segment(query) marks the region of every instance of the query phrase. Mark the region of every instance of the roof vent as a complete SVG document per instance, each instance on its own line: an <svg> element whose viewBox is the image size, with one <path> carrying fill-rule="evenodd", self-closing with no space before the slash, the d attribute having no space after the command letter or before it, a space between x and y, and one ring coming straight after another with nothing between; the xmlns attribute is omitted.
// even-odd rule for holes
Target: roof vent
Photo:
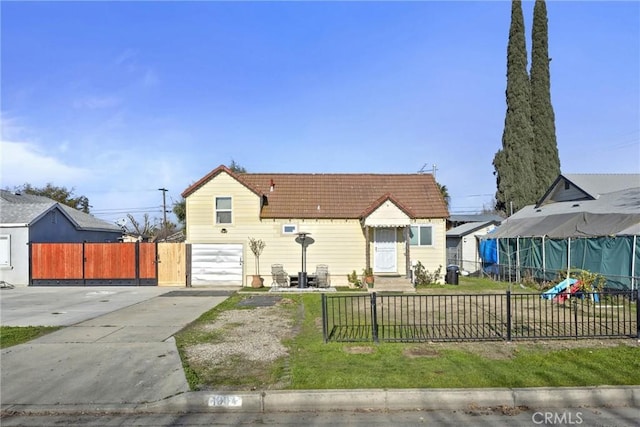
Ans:
<svg viewBox="0 0 640 427"><path fill-rule="evenodd" d="M574 204L573 203L572 207L578 207L581 205L578 203Z"/></svg>
<svg viewBox="0 0 640 427"><path fill-rule="evenodd" d="M271 179L270 182L270 192L273 192L274 190L275 184L273 179Z"/></svg>

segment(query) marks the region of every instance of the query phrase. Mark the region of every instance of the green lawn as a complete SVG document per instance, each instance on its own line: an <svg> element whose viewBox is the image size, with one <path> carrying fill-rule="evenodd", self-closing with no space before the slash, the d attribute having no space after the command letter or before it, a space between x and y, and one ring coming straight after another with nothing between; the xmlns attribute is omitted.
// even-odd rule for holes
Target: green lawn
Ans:
<svg viewBox="0 0 640 427"><path fill-rule="evenodd" d="M0 326L0 348L5 348L23 343L60 329L59 327L30 326L24 327Z"/></svg>
<svg viewBox="0 0 640 427"><path fill-rule="evenodd" d="M484 277L480 278L476 277L460 276L458 285L442 284L420 285L416 287L417 293L494 293L498 292L503 293L507 291L527 293L539 292L538 289L523 285L506 282L495 281L489 278Z"/></svg>
<svg viewBox="0 0 640 427"><path fill-rule="evenodd" d="M288 294L282 297L292 300L287 311L296 321L297 334L283 342L289 348L289 356L261 367L265 375L256 375L256 365L240 360L233 361L236 372L229 378L219 376L207 383L200 381L202 388L226 388L243 390L258 388L320 389L385 388L447 388L636 385L640 385L640 371L637 364L640 359L640 347L635 339L578 341L574 340L464 343L384 343L380 344L366 343L349 344L341 343L323 343L320 294ZM238 309L237 303L248 295L238 294L197 321L176 337L181 351L187 346L221 339L215 331L209 331L208 335L195 332L223 310ZM471 293L504 291L508 284L465 278L458 286L446 285L445 291ZM188 375L201 380L207 376L185 363ZM442 292L441 288L432 287L419 292ZM243 377L243 365L250 373Z"/></svg>
<svg viewBox="0 0 640 427"><path fill-rule="evenodd" d="M292 378L291 389L404 388L452 388L628 385L640 385L638 365L640 358L640 348L634 339L604 342L589 341L590 346L582 347L588 343L576 341L534 342L432 343L408 344L389 343L377 344L360 343L356 344L334 343L323 344L315 319L320 315L319 302L306 295L302 297L306 313L302 333L290 341Z"/></svg>

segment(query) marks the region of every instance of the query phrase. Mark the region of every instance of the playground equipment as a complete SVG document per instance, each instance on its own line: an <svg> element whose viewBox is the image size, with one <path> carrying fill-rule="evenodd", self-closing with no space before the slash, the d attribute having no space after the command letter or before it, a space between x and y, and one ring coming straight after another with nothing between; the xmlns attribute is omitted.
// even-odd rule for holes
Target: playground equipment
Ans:
<svg viewBox="0 0 640 427"><path fill-rule="evenodd" d="M571 296L582 298L584 298L584 293L581 287L581 283L579 280L572 278L567 278L556 285L552 288L542 293L541 298L548 299L560 303L566 301ZM592 295L594 302L599 302L599 297L597 293L593 293ZM569 288L569 292L565 292L567 288Z"/></svg>

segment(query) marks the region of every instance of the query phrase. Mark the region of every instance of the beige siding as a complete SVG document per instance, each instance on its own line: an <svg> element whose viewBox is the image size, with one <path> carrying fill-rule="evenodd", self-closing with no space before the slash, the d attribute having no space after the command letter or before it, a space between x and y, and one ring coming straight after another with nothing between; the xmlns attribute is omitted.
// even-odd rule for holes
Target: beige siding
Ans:
<svg viewBox="0 0 640 427"><path fill-rule="evenodd" d="M387 226L391 225L395 226L408 225L410 221L407 215L402 211L393 203L389 201L386 201L365 219L365 226Z"/></svg>
<svg viewBox="0 0 640 427"><path fill-rule="evenodd" d="M264 234L258 235L256 232L255 237L263 238L267 245L260 259L261 269L261 274L271 280L270 275L271 264L283 264L285 269L291 276L302 270L302 249L300 244L296 242L296 235L282 235L282 224L297 224L298 230L310 233L309 237L314 241L307 247L306 256L306 268L309 273L314 272L318 264L328 264L333 286L347 285L346 274L354 269L359 270L365 267L365 242L363 233L358 221L354 220L299 220L295 221L265 220L263 224ZM251 259L247 259L247 266L251 265L252 270L254 265L253 255L249 253Z"/></svg>
<svg viewBox="0 0 640 427"><path fill-rule="evenodd" d="M440 265L443 278L446 271L446 219L424 219L422 220L412 220L412 224L420 225L424 224L433 226L433 246L429 247L410 246L410 256L412 263L420 261L428 272L434 272Z"/></svg>
<svg viewBox="0 0 640 427"><path fill-rule="evenodd" d="M187 227L187 242L192 243L245 243L247 239L246 227L259 226L260 197L225 173L222 173L197 190L186 199ZM232 197L232 224L215 224L215 197Z"/></svg>
<svg viewBox="0 0 640 427"><path fill-rule="evenodd" d="M225 173L221 173L188 197L186 201L187 221L187 243L238 243L244 246L244 268L245 286L251 286L251 276L255 271L256 262L248 246L249 237L261 239L265 242L266 246L260 258L260 275L265 278L264 282L268 287L271 283L271 264L282 264L289 275L296 275L301 269L301 245L295 241L296 235L282 233L282 225L293 224L297 226L297 230L310 233L313 243L308 246L306 260L307 272L313 273L318 264L328 264L331 277L331 285L345 287L348 283L345 275L354 270L360 274L366 263L366 243L363 229L359 220L333 220L267 219L263 220L259 219L260 197ZM434 248L421 248L411 247L411 259L421 261L429 271L445 263L445 219L431 221L434 226ZM216 196L232 196L233 223L225 225L214 225L214 205ZM405 274L405 243L402 228L398 228L397 241L398 266L399 274ZM373 240L369 248L373 253ZM425 220L418 223L430 223ZM372 238L374 231L370 229ZM223 227L227 233L222 232Z"/></svg>
<svg viewBox="0 0 640 427"><path fill-rule="evenodd" d="M298 230L312 233L308 236L314 241L307 247L306 258L306 270L312 274L318 264L328 264L333 286L347 286L346 274L354 269L359 272L365 266L365 242L363 233L358 221L354 220L348 221L341 220L303 221L264 220L235 226L226 233L217 235L210 243L244 243L244 266L245 286L250 285L251 277L255 272L256 261L248 246L248 237L262 239L266 245L260 259L260 275L265 278L265 285L271 285L271 264L282 264L289 275L297 275L302 266L302 249L300 244L296 242L296 235L282 235L282 224L297 224ZM200 238L199 243L205 243Z"/></svg>

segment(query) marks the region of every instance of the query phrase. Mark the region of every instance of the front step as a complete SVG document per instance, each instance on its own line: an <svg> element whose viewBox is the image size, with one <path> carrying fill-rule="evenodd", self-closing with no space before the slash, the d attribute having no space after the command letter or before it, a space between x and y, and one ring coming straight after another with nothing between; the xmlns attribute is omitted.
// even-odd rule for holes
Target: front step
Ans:
<svg viewBox="0 0 640 427"><path fill-rule="evenodd" d="M374 284L374 288L368 288L368 292L401 292L414 293L416 292L415 288L409 279L402 276L375 276Z"/></svg>

